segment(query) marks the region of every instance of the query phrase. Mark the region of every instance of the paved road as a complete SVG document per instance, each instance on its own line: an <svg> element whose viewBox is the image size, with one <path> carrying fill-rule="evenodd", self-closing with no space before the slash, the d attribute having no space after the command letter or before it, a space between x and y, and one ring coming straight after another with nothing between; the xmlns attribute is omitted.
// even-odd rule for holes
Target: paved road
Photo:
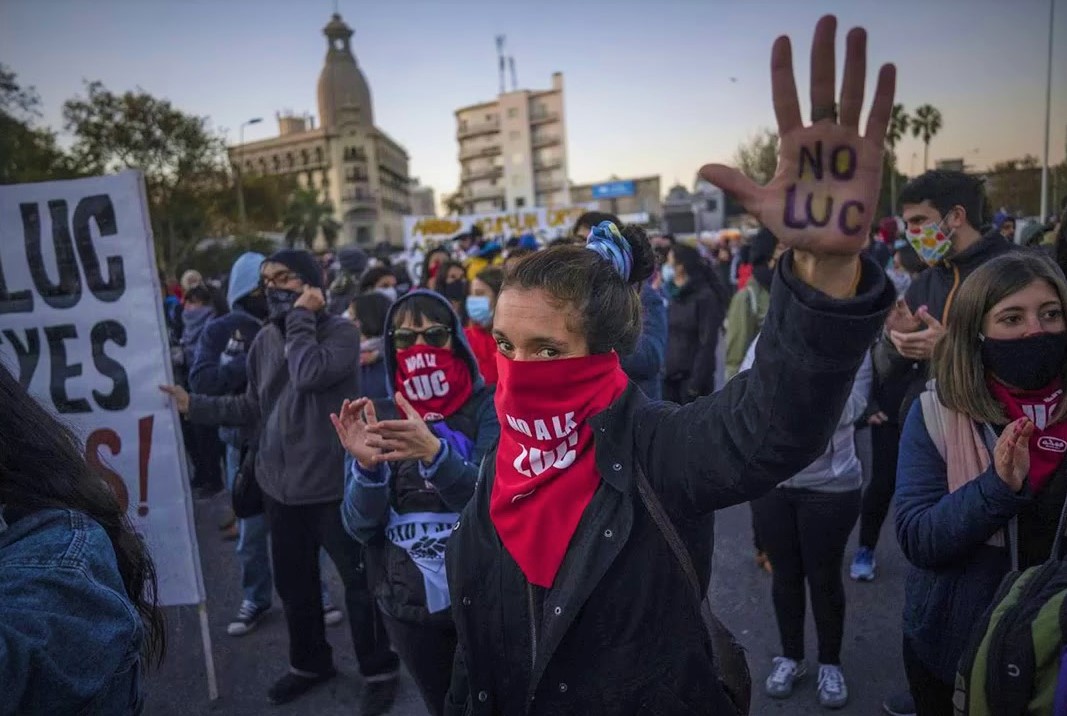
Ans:
<svg viewBox="0 0 1067 716"><path fill-rule="evenodd" d="M220 689L220 700L209 703L195 607L168 609L168 656L163 668L148 678L149 712L154 716L189 716L214 713L241 716L266 713L354 716L358 709L359 678L348 634L344 624L329 630L341 676L322 689L287 707L271 708L264 697L271 682L283 673L286 662L286 636L280 611L276 611L252 634L239 638L227 637L224 629L240 603L233 543L222 542L215 526L225 506L225 498L196 504L197 528L208 595L209 616ZM847 583L848 613L843 658L853 697L843 714L869 716L879 713L879 703L888 690L904 683L900 659L900 617L903 594L904 562L887 522L880 549L878 581L868 584ZM760 683L778 647L770 596L770 580L752 561L748 506L738 506L718 514L713 589L716 611L746 646L754 678ZM808 679L789 702L771 702L756 691L752 714L798 715L825 713L816 704L813 678ZM398 704L394 712L398 716L422 716L426 713L410 680L405 674ZM341 590L336 574L330 575L335 601L340 602ZM809 618L809 659L815 659L813 631Z"/></svg>

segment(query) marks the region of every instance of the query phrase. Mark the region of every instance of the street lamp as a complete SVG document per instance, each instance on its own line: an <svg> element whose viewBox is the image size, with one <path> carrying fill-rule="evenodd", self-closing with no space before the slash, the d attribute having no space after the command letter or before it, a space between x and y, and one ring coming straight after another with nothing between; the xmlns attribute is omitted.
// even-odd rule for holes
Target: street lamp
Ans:
<svg viewBox="0 0 1067 716"><path fill-rule="evenodd" d="M254 117L242 123L239 128L239 140L236 175L239 222L239 230L242 235L246 232L246 215L243 191L243 172L242 165L244 149L243 133L246 126L262 122L262 117Z"/></svg>
<svg viewBox="0 0 1067 716"><path fill-rule="evenodd" d="M1041 177L1040 222L1044 222L1048 216L1048 195L1050 127L1051 111L1051 87L1053 52L1053 35L1055 0L1049 0L1049 23L1048 60L1046 84L1045 111L1044 142L1043 159Z"/></svg>

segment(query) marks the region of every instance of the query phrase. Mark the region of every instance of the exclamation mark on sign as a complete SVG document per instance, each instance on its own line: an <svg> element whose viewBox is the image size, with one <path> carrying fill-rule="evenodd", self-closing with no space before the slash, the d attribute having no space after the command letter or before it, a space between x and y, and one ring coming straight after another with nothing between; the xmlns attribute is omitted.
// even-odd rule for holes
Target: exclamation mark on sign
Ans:
<svg viewBox="0 0 1067 716"><path fill-rule="evenodd" d="M144 517L148 512L147 495L148 467L150 460L151 444L154 420L154 416L148 416L138 420L139 438L139 498L138 515Z"/></svg>

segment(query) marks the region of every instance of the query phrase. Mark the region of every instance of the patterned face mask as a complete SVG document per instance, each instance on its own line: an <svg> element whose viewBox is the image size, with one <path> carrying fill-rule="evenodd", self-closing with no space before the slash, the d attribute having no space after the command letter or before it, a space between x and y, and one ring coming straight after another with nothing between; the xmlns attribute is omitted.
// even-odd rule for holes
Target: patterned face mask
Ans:
<svg viewBox="0 0 1067 716"><path fill-rule="evenodd" d="M951 238L954 233L955 229L946 234L941 227L944 219L940 222L930 222L917 227L908 226L906 234L908 241L923 261L932 266L944 259L952 247Z"/></svg>

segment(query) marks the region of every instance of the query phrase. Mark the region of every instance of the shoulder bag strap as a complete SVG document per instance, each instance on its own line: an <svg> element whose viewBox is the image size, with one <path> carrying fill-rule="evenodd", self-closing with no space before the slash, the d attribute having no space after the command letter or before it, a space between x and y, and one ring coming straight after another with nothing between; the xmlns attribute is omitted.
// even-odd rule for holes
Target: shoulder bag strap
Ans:
<svg viewBox="0 0 1067 716"><path fill-rule="evenodd" d="M637 477L637 489L641 500L681 566L698 601L702 600L701 591L698 577L688 549L684 544L661 502L649 483L640 465L635 461L635 470Z"/></svg>

